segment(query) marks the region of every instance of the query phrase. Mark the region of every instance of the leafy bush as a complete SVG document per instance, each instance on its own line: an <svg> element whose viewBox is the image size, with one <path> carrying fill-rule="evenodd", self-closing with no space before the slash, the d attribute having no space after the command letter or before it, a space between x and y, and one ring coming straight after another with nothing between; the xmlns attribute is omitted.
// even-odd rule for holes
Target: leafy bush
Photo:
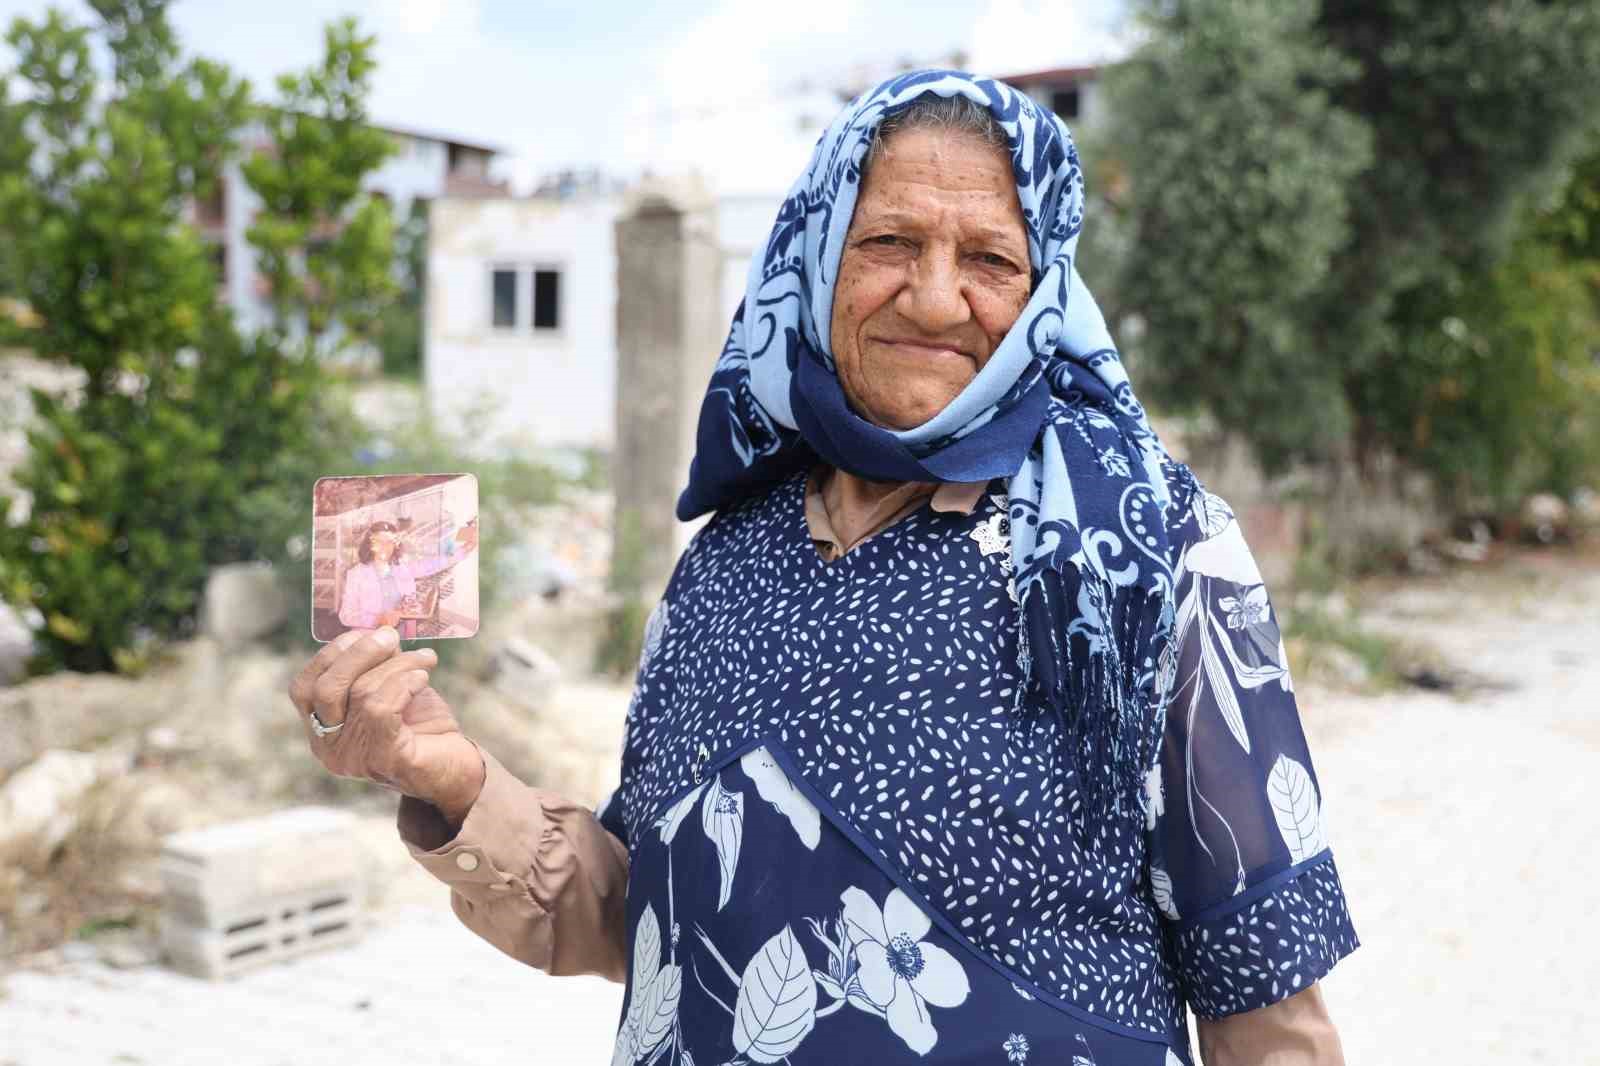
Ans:
<svg viewBox="0 0 1600 1066"><path fill-rule="evenodd" d="M387 217L349 192L387 147L359 128L371 45L344 22L328 31L329 56L311 74L285 80L302 112L289 125L291 164L325 150L336 174L310 162L287 175L263 162L251 170L280 194L257 221L278 238L270 250L295 263L273 275L285 328L254 338L240 337L218 295L206 248L185 220L188 206L211 190L246 118L258 113L271 127L281 111L253 112L243 84L214 62L181 59L161 0L94 0L115 65L111 84L102 87L89 56L92 32L53 12L38 22L16 19L5 39L16 53L15 71L0 70L0 83L26 88L18 97L0 96L0 247L7 249L4 268L39 321L26 338L39 355L79 365L88 375L81 395L62 402L36 392L30 451L14 478L32 497L28 518L15 528L0 522L0 594L43 617L33 669L140 670L159 641L191 632L209 568L218 564L279 555L294 532L309 527L309 497L315 478L354 454L363 432L328 396L328 377L309 344L289 343L295 321L308 342L351 317L356 337L388 283ZM301 275L294 241L312 232L334 234Z"/></svg>

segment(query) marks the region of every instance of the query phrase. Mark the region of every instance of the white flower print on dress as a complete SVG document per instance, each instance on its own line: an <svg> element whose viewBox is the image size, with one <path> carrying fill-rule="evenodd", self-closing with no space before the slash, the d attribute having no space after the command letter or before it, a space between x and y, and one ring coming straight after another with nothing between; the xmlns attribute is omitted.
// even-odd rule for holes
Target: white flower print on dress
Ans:
<svg viewBox="0 0 1600 1066"><path fill-rule="evenodd" d="M720 873L720 890L717 910L722 910L730 899L743 837L744 795L739 792L730 792L723 787L720 778L714 777L710 781L701 805L702 825L707 838L715 845Z"/></svg>
<svg viewBox="0 0 1600 1066"><path fill-rule="evenodd" d="M1030 1048L1027 1038L1022 1034L1010 1034L1008 1038L1004 1041L1002 1046L1007 1056L1008 1063L1025 1064Z"/></svg>
<svg viewBox="0 0 1600 1066"><path fill-rule="evenodd" d="M1265 623L1270 618L1270 610L1265 585L1259 585L1246 591L1242 598L1229 596L1221 597L1218 602L1219 607L1227 613L1227 627L1231 630L1238 630L1250 625L1259 625Z"/></svg>
<svg viewBox="0 0 1600 1066"><path fill-rule="evenodd" d="M1195 573L1228 581L1241 586L1263 585L1263 579L1256 562L1248 547L1240 526L1230 517L1218 533L1191 546L1182 560L1187 569Z"/></svg>
<svg viewBox="0 0 1600 1066"><path fill-rule="evenodd" d="M1153 829L1159 819L1165 812L1161 764L1157 761L1145 775L1144 786L1145 799L1146 829Z"/></svg>
<svg viewBox="0 0 1600 1066"><path fill-rule="evenodd" d="M892 889L881 911L864 890L852 886L841 894L846 931L860 963L856 975L864 995L883 1015L894 1033L921 1056L927 1054L938 1041L928 1007L955 1008L965 1001L970 993L970 983L960 963L945 949L923 939L931 927L931 919L899 888Z"/></svg>
<svg viewBox="0 0 1600 1066"><path fill-rule="evenodd" d="M1220 497L1202 488L1194 495L1192 506L1198 525L1206 539L1216 536L1234 519L1234 514L1230 506Z"/></svg>
<svg viewBox="0 0 1600 1066"><path fill-rule="evenodd" d="M647 904L636 928L632 967L633 977L630 1000L614 1046L613 1066L630 1066L637 1061L651 1057L674 1031L682 985L682 970L677 964L662 964L662 940L660 926L653 907Z"/></svg>
<svg viewBox="0 0 1600 1066"><path fill-rule="evenodd" d="M807 797L796 788L764 746L746 753L740 760L740 767L756 786L760 797L788 819L805 847L814 852L820 842L820 813Z"/></svg>

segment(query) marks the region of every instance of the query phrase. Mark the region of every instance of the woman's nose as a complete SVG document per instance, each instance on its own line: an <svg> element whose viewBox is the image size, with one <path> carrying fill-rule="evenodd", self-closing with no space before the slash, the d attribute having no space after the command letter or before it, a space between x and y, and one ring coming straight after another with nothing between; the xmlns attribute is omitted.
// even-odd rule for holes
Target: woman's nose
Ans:
<svg viewBox="0 0 1600 1066"><path fill-rule="evenodd" d="M903 316L928 333L937 333L965 323L972 317L963 288L961 274L954 254L943 254L929 249L919 258L908 283L901 292L898 309Z"/></svg>

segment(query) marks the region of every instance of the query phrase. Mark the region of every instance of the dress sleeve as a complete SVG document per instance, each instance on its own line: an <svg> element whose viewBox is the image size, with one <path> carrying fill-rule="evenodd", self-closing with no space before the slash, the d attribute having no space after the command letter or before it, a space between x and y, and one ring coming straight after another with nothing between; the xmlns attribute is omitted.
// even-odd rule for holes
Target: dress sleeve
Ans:
<svg viewBox="0 0 1600 1066"><path fill-rule="evenodd" d="M413 558L402 562L397 569L402 569L414 579L426 577L447 569L464 559L475 548L462 552L452 552Z"/></svg>
<svg viewBox="0 0 1600 1066"><path fill-rule="evenodd" d="M1161 664L1168 696L1162 749L1147 783L1150 898L1164 917L1185 996L1202 1018L1220 1018L1270 1005L1307 988L1358 945L1329 845L1320 788L1304 737L1279 627L1258 569L1230 507L1196 483L1169 526L1175 557L1175 618L1172 642Z"/></svg>
<svg viewBox="0 0 1600 1066"><path fill-rule="evenodd" d="M621 982L625 974L625 900L628 871L627 848L597 820L594 812L548 791L526 786L479 746L485 770L484 786L455 834L436 807L412 796L401 797L396 826L412 857L451 889L452 912L471 930L512 958L554 975L596 974Z"/></svg>

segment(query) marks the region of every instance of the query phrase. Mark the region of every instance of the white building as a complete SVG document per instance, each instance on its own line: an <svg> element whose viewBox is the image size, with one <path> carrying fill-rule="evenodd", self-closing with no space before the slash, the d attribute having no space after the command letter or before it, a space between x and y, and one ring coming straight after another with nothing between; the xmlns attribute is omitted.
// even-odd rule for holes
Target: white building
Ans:
<svg viewBox="0 0 1600 1066"><path fill-rule="evenodd" d="M426 392L434 411L447 417L479 419L473 429L490 438L514 437L544 446L609 447L614 437L616 341L616 255L614 229L626 199L616 192L579 193L567 198L444 198L431 205L423 360ZM729 319L743 294L751 253L766 240L781 197L725 196L715 203L715 238L723 257L722 299Z"/></svg>
<svg viewBox="0 0 1600 1066"><path fill-rule="evenodd" d="M1098 83L1100 69L1097 65L1048 69L1009 75L999 79L1026 93L1036 103L1053 111L1074 130L1097 123L1102 117L1103 104Z"/></svg>
<svg viewBox="0 0 1600 1066"><path fill-rule="evenodd" d="M255 332L270 322L267 279L257 270L257 253L245 234L261 209L261 200L244 179L239 161L257 151L270 150L270 141L261 125L252 125L242 136L240 154L228 163L213 197L194 206L195 221L203 237L211 244L225 298L242 329ZM432 201L445 196L505 195L506 185L490 178L490 167L499 149L451 137L379 125L396 143L396 151L364 179L363 188L389 202L396 221L406 219L416 201Z"/></svg>

